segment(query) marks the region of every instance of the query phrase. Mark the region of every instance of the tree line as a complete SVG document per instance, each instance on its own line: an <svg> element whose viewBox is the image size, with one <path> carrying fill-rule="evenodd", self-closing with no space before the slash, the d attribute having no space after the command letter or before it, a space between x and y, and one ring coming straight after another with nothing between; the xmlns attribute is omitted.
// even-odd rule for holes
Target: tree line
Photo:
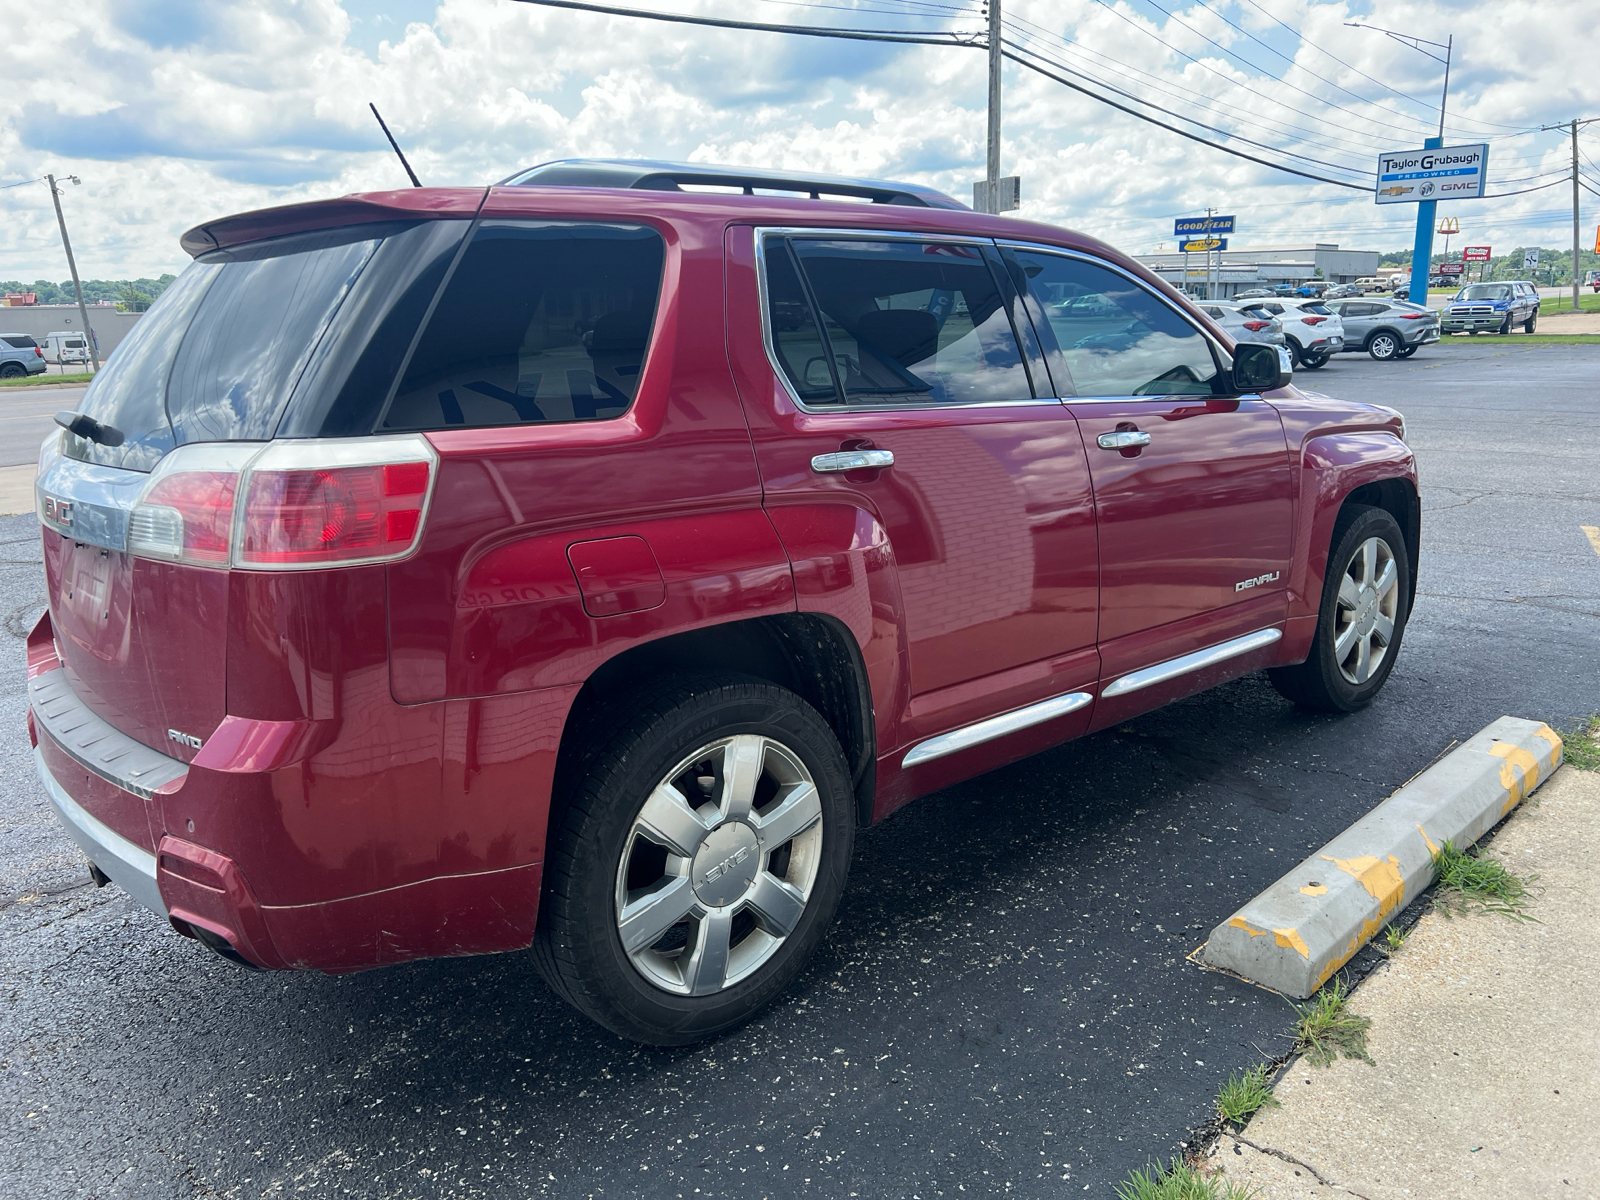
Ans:
<svg viewBox="0 0 1600 1200"><path fill-rule="evenodd" d="M108 280L90 279L81 281L85 303L114 302L120 311L142 312L176 279L174 274L166 273L156 278L143 278L131 280ZM69 278L59 283L41 279L27 284L17 281L0 281L0 294L35 292L38 304L75 304L77 298Z"/></svg>

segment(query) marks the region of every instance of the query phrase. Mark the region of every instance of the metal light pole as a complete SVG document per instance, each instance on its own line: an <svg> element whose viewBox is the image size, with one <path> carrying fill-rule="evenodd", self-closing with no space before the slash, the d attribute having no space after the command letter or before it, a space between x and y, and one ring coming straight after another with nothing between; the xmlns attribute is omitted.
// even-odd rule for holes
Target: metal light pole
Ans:
<svg viewBox="0 0 1600 1200"><path fill-rule="evenodd" d="M1349 27L1364 28L1385 33L1388 37L1425 55L1444 65L1444 82L1441 98L1438 136L1425 140L1424 149L1440 149L1443 144L1451 58L1453 53L1453 34L1444 44L1359 22L1344 22ZM1411 285L1408 299L1413 303L1425 306L1437 201L1425 200L1419 202L1413 252ZM1423 48L1425 45L1447 50L1443 58Z"/></svg>
<svg viewBox="0 0 1600 1200"><path fill-rule="evenodd" d="M987 198L986 211L992 213L1000 212L998 187L1001 171L1001 129L1003 46L1001 0L988 0L988 70L987 158L986 183Z"/></svg>
<svg viewBox="0 0 1600 1200"><path fill-rule="evenodd" d="M83 323L85 340L95 373L100 369L94 335L90 325L80 281L65 222L60 197L62 192L56 187L55 175L46 175L48 185L52 194L61 235L75 291L77 303ZM76 176L68 176L69 180L75 185L81 182Z"/></svg>

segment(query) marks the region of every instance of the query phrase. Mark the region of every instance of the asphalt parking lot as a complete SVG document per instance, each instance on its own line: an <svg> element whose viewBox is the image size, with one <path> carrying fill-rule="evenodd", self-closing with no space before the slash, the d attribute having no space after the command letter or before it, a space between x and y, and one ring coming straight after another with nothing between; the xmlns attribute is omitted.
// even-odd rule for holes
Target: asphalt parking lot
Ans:
<svg viewBox="0 0 1600 1200"><path fill-rule="evenodd" d="M1600 346L1450 344L1391 365L1348 354L1297 380L1304 386L1401 408L1422 466L1425 511L1418 602L1394 676L1375 707L1345 719L1300 715L1254 676L931 797L860 837L849 891L827 944L791 994L752 1024L701 1048L656 1052L621 1042L580 1019L546 990L526 955L423 964L345 977L246 973L206 954L112 888L96 891L35 783L25 734L21 636L43 604L33 517L0 518L0 608L8 613L0 699L0 1154L14 1194L35 1196L766 1197L1106 1196L1130 1168L1174 1153L1229 1072L1282 1052L1289 1011L1282 1000L1184 961L1212 925L1446 749L1504 712L1564 725L1600 707L1600 556L1579 527L1600 525L1600 412L1595 403Z"/></svg>

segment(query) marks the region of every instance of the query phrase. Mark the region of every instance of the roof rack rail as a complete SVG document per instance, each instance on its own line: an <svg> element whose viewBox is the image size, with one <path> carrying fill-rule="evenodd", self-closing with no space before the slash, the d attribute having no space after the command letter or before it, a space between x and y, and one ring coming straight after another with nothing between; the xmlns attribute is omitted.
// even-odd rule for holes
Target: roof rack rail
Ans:
<svg viewBox="0 0 1600 1200"><path fill-rule="evenodd" d="M968 206L945 194L918 185L867 179L790 173L760 169L650 160L568 159L539 164L500 181L497 186L550 186L685 191L683 184L740 188L745 195L754 195L756 190L799 193L815 199L852 197L877 203L965 210Z"/></svg>

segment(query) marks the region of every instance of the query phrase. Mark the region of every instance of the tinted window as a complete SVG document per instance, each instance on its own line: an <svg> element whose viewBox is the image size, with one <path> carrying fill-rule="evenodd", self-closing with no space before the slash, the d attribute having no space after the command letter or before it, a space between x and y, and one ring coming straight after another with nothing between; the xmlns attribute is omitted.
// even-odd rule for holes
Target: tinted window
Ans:
<svg viewBox="0 0 1600 1200"><path fill-rule="evenodd" d="M106 465L148 472L174 445L211 440L264 440L271 437L290 393L327 322L384 235L395 227L368 225L271 240L205 255L164 291L111 356L84 396L80 409L125 433L125 443L112 449L69 434L62 442L66 455Z"/></svg>
<svg viewBox="0 0 1600 1200"><path fill-rule="evenodd" d="M1055 374L1058 391L1065 395L1210 395L1218 369L1207 339L1164 302L1127 277L1076 257L1020 250L1016 254L1029 277L1031 289L1044 311L1056 348L1046 347Z"/></svg>
<svg viewBox="0 0 1600 1200"><path fill-rule="evenodd" d="M12 336L7 335L1 338L6 344L14 348L24 349L25 348L35 348L37 344L32 337L26 335Z"/></svg>
<svg viewBox="0 0 1600 1200"><path fill-rule="evenodd" d="M173 365L167 389L167 409L178 445L200 441L269 439L296 380L315 346L318 335L377 246L379 240L358 227L272 241L206 256L206 261L224 264L189 326Z"/></svg>
<svg viewBox="0 0 1600 1200"><path fill-rule="evenodd" d="M420 339L381 427L387 429L427 429L600 419L622 415L633 401L644 364L662 276L664 244L657 232L645 227L591 223L486 221L477 228Z"/></svg>
<svg viewBox="0 0 1600 1200"><path fill-rule="evenodd" d="M826 349L820 364L798 340L779 351L796 391L817 395L823 370L831 371L834 395L850 403L955 403L1032 398L1033 393L1001 291L981 248L963 244L901 240L832 240L800 238L790 243L814 302L813 314ZM784 249L782 239L772 238L767 245L768 263ZM775 328L784 315L774 308L770 315Z"/></svg>
<svg viewBox="0 0 1600 1200"><path fill-rule="evenodd" d="M810 403L838 402L833 370L829 366L828 351L809 300L803 290L788 243L781 238L768 238L763 246L770 334L774 349L786 374L801 400Z"/></svg>
<svg viewBox="0 0 1600 1200"><path fill-rule="evenodd" d="M183 336L197 306L222 268L214 264L194 263L166 288L104 363L101 372L91 381L78 409L124 432L125 440L119 447L107 447L68 433L61 445L66 456L109 466L148 472L176 443L165 410L166 381Z"/></svg>

